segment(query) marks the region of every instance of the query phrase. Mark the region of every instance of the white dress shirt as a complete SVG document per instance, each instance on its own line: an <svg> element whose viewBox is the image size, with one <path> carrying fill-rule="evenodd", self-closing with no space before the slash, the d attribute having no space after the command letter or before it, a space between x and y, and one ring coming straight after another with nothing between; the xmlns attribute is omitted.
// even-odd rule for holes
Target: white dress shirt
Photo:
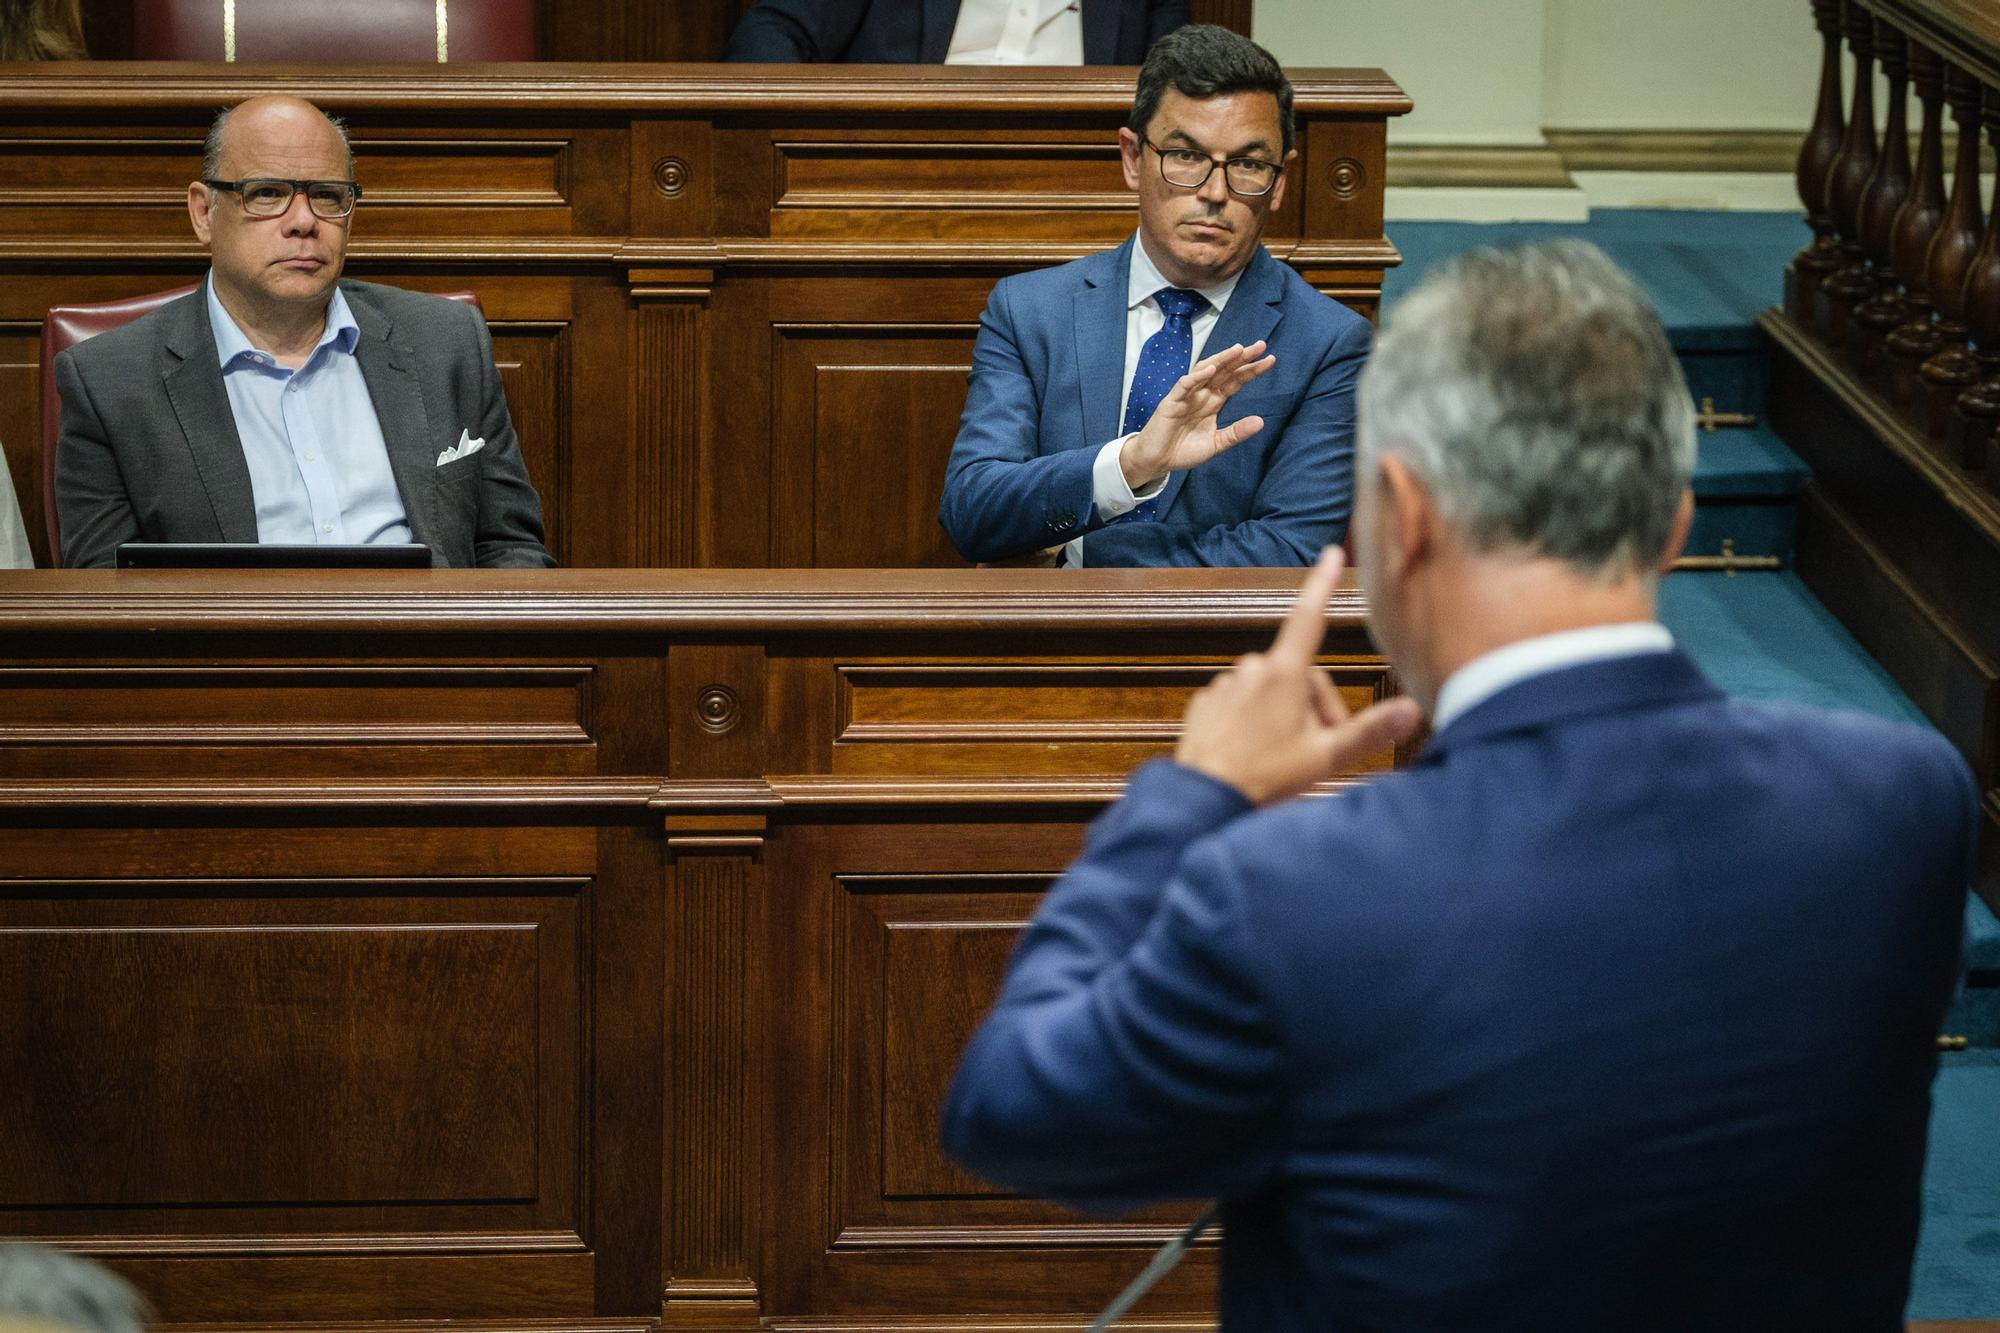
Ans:
<svg viewBox="0 0 2000 1333"><path fill-rule="evenodd" d="M270 352L254 347L214 294L212 276L206 284L208 310L225 386L252 483L260 544L332 544L407 543L413 539L371 396L354 353L360 331L338 286L331 293L323 336L303 367L295 371L282 366Z"/></svg>
<svg viewBox="0 0 2000 1333"><path fill-rule="evenodd" d="M1670 632L1658 622L1648 621L1595 626L1534 637L1511 643L1477 657L1452 674L1441 687L1433 713L1432 730L1440 733L1456 718L1510 686L1542 674L1569 667L1640 654L1671 651L1675 645Z"/></svg>
<svg viewBox="0 0 2000 1333"><path fill-rule="evenodd" d="M962 0L944 63L951 65L1082 65L1083 43L1079 0Z"/></svg>
<svg viewBox="0 0 2000 1333"><path fill-rule="evenodd" d="M1174 286L1160 272L1148 253L1142 234L1134 243L1128 273L1126 337L1118 421L1124 420L1141 350L1146 340L1163 327L1166 319L1155 298L1160 289ZM1092 471L1094 505L1098 516L1107 521L1129 511L1140 502L1160 495L1169 478L1163 478L1143 494L1135 494L1125 480L1120 462L1120 450L1132 436L1127 433L1100 447ZM1242 274L1241 270L1213 287L1197 289L1208 303L1208 308L1193 317L1190 368L1201 359L1206 343ZM1065 564L1075 568L1083 565L1082 537L1067 543Z"/></svg>
<svg viewBox="0 0 2000 1333"><path fill-rule="evenodd" d="M0 453L0 568L33 568L33 561L17 496L4 456Z"/></svg>

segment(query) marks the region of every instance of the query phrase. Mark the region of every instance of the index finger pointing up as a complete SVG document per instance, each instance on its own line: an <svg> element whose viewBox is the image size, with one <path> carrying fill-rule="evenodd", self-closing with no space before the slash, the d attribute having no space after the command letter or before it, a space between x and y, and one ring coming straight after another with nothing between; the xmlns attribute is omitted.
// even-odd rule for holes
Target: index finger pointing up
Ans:
<svg viewBox="0 0 2000 1333"><path fill-rule="evenodd" d="M1281 626L1270 650L1270 656L1311 662L1325 636L1327 606L1340 578L1344 563L1344 552L1337 546L1328 546L1310 570L1292 607Z"/></svg>

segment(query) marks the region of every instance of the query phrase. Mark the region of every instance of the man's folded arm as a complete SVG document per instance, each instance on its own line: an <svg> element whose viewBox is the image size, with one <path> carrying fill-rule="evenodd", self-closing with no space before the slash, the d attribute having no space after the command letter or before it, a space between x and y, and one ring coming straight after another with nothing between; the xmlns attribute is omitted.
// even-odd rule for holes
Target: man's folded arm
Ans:
<svg viewBox="0 0 2000 1333"><path fill-rule="evenodd" d="M1019 352L1007 299L1007 283L998 284L981 318L964 412L949 460L940 505L939 520L959 553L972 562L1001 560L1067 543L1096 523L1093 470L1099 448L1067 449L1043 456L1038 453L1040 395Z"/></svg>
<svg viewBox="0 0 2000 1333"><path fill-rule="evenodd" d="M1171 510L1162 522L1118 524L1090 533L1081 544L1085 566L1289 566L1310 564L1326 546L1344 541L1353 501L1353 445L1355 388L1372 340L1372 326L1357 320L1327 349L1310 382L1306 396L1288 421L1264 426L1282 432L1251 502L1251 517L1241 522L1201 529L1173 522Z"/></svg>
<svg viewBox="0 0 2000 1333"><path fill-rule="evenodd" d="M852 39L866 9L865 0L761 0L742 17L726 44L722 59L734 62L795 63L820 63L838 61Z"/></svg>
<svg viewBox="0 0 2000 1333"><path fill-rule="evenodd" d="M56 487L64 565L73 569L112 566L118 545L141 538L139 524L105 428L70 350L56 359L55 372L62 406L56 458Z"/></svg>
<svg viewBox="0 0 2000 1333"><path fill-rule="evenodd" d="M1248 979L1256 948L1235 905L1238 886L1226 855L1215 840L1190 846L1250 808L1241 793L1185 768L1161 762L1138 772L1127 796L1094 827L1082 855L1050 894L1017 949L999 1000L968 1048L944 1109L943 1136L946 1151L979 1174L1015 1189L1113 1212L1151 1200L1244 1193L1269 1176L1282 1152L1278 1043L1266 1002Z"/></svg>

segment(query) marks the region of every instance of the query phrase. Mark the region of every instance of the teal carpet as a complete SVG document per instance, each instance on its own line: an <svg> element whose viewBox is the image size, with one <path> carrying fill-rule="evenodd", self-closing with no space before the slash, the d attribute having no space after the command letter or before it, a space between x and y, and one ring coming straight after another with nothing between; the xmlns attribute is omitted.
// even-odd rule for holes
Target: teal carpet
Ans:
<svg viewBox="0 0 2000 1333"><path fill-rule="evenodd" d="M1783 267L1809 236L1798 215L1606 209L1583 224L1391 223L1387 231L1406 261L1384 280L1384 311L1432 265L1467 248L1576 236L1594 241L1637 278L1653 299L1683 360L1696 398L1711 394L1723 409L1762 412L1764 343L1754 318L1781 300ZM1968 984L1947 1021L1946 1031L1970 1039L1971 1050L1944 1055L1936 1086L1924 1191L1924 1218L1908 1314L1913 1319L2000 1319L2000 922L1978 899L1968 899ZM1923 725L1925 717L1892 680L1790 572L1675 574L1661 585L1661 616L1679 642L1724 690L1740 696L1854 710ZM1753 552L1766 533L1785 543L1771 553L1789 554L1790 520L1775 527L1749 505L1788 506L1804 471L1796 456L1764 428L1704 434L1696 478L1697 536L1734 535L1738 553Z"/></svg>

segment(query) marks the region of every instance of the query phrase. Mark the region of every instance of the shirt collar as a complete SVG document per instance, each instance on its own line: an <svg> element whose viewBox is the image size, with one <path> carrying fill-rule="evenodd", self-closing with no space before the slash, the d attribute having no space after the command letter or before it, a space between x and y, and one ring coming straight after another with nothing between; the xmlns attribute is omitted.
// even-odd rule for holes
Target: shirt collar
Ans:
<svg viewBox="0 0 2000 1333"><path fill-rule="evenodd" d="M1563 668L1619 657L1672 650L1675 644L1669 631L1656 621L1645 621L1596 626L1533 637L1508 644L1475 658L1450 676L1440 690L1432 718L1433 732L1442 732L1453 720L1506 688L1535 676Z"/></svg>
<svg viewBox="0 0 2000 1333"><path fill-rule="evenodd" d="M220 364L226 372L243 357L259 365L275 365L268 353L255 347L229 314L215 293L212 269L204 281L208 314ZM352 355L358 342L359 328L337 283L332 290L327 309L325 328L313 356L332 343L336 352Z"/></svg>
<svg viewBox="0 0 2000 1333"><path fill-rule="evenodd" d="M1128 275L1128 311L1153 297L1160 289L1173 286L1159 271L1147 253L1142 236L1135 235ZM1246 269L1247 265L1213 287L1197 289L1217 314L1221 312Z"/></svg>

